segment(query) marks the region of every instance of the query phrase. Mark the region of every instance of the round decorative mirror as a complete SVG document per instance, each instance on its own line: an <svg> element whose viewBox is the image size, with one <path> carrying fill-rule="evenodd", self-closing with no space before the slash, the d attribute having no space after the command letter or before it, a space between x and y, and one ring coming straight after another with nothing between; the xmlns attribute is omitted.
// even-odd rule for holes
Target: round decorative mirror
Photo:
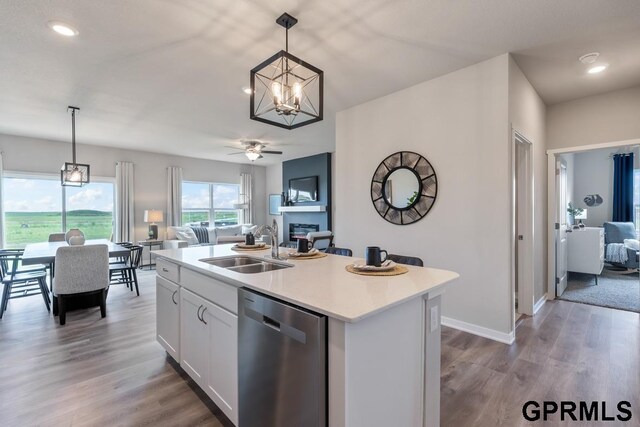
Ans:
<svg viewBox="0 0 640 427"><path fill-rule="evenodd" d="M379 215L389 222L400 225L408 225L421 219L431 210L437 195L437 179L435 171L430 163L422 156L416 153L403 151L391 155L382 161L373 175L371 186L371 197L375 208Z"/></svg>

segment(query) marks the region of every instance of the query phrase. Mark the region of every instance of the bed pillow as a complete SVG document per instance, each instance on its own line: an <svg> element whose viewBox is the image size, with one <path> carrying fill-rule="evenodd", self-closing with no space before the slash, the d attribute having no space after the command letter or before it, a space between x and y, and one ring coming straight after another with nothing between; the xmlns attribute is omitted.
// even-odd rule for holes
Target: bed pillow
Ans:
<svg viewBox="0 0 640 427"><path fill-rule="evenodd" d="M192 229L188 228L188 229L181 231L177 231L176 234L179 240L183 240L188 242L187 243L190 245L195 245L199 244L198 238L197 237Z"/></svg>

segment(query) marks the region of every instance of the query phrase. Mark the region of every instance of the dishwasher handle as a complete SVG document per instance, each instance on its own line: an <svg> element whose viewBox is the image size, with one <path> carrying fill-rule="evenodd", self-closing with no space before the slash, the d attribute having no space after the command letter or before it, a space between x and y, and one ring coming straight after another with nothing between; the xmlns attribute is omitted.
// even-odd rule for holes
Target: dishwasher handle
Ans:
<svg viewBox="0 0 640 427"><path fill-rule="evenodd" d="M275 321L277 320L272 319L265 315L263 315L263 318L262 323L266 326L278 332L280 332L280 322Z"/></svg>

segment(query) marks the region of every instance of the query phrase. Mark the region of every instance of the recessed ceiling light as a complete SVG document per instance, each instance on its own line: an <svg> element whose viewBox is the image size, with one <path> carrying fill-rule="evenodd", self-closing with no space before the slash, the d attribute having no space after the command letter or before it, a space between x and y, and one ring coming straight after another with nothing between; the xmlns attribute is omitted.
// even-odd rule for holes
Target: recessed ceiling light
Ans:
<svg viewBox="0 0 640 427"><path fill-rule="evenodd" d="M251 92L251 88L247 87L243 87L243 89L242 89L245 94L250 95L252 91Z"/></svg>
<svg viewBox="0 0 640 427"><path fill-rule="evenodd" d="M597 65L592 67L588 70L589 75L590 74L595 74L599 73L603 71L607 68L607 65Z"/></svg>
<svg viewBox="0 0 640 427"><path fill-rule="evenodd" d="M78 31L74 28L67 24L57 21L49 21L48 26L55 32L64 36L70 37L78 35Z"/></svg>

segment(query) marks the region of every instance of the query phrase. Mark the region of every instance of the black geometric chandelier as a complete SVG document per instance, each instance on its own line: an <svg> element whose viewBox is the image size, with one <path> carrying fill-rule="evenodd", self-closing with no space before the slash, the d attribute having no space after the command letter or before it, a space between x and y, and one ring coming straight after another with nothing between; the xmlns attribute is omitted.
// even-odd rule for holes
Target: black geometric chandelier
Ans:
<svg viewBox="0 0 640 427"><path fill-rule="evenodd" d="M71 186L80 187L90 182L90 165L86 164L80 164L76 162L76 149L75 126L75 113L81 108L70 106L67 109L72 111L72 162L65 162L61 169L61 185L66 186Z"/></svg>
<svg viewBox="0 0 640 427"><path fill-rule="evenodd" d="M250 103L250 118L259 121L287 129L292 129L323 120L323 71L307 63L288 52L288 30L297 23L297 19L285 13L275 21L286 29L285 48L251 70L250 75L251 90Z"/></svg>

